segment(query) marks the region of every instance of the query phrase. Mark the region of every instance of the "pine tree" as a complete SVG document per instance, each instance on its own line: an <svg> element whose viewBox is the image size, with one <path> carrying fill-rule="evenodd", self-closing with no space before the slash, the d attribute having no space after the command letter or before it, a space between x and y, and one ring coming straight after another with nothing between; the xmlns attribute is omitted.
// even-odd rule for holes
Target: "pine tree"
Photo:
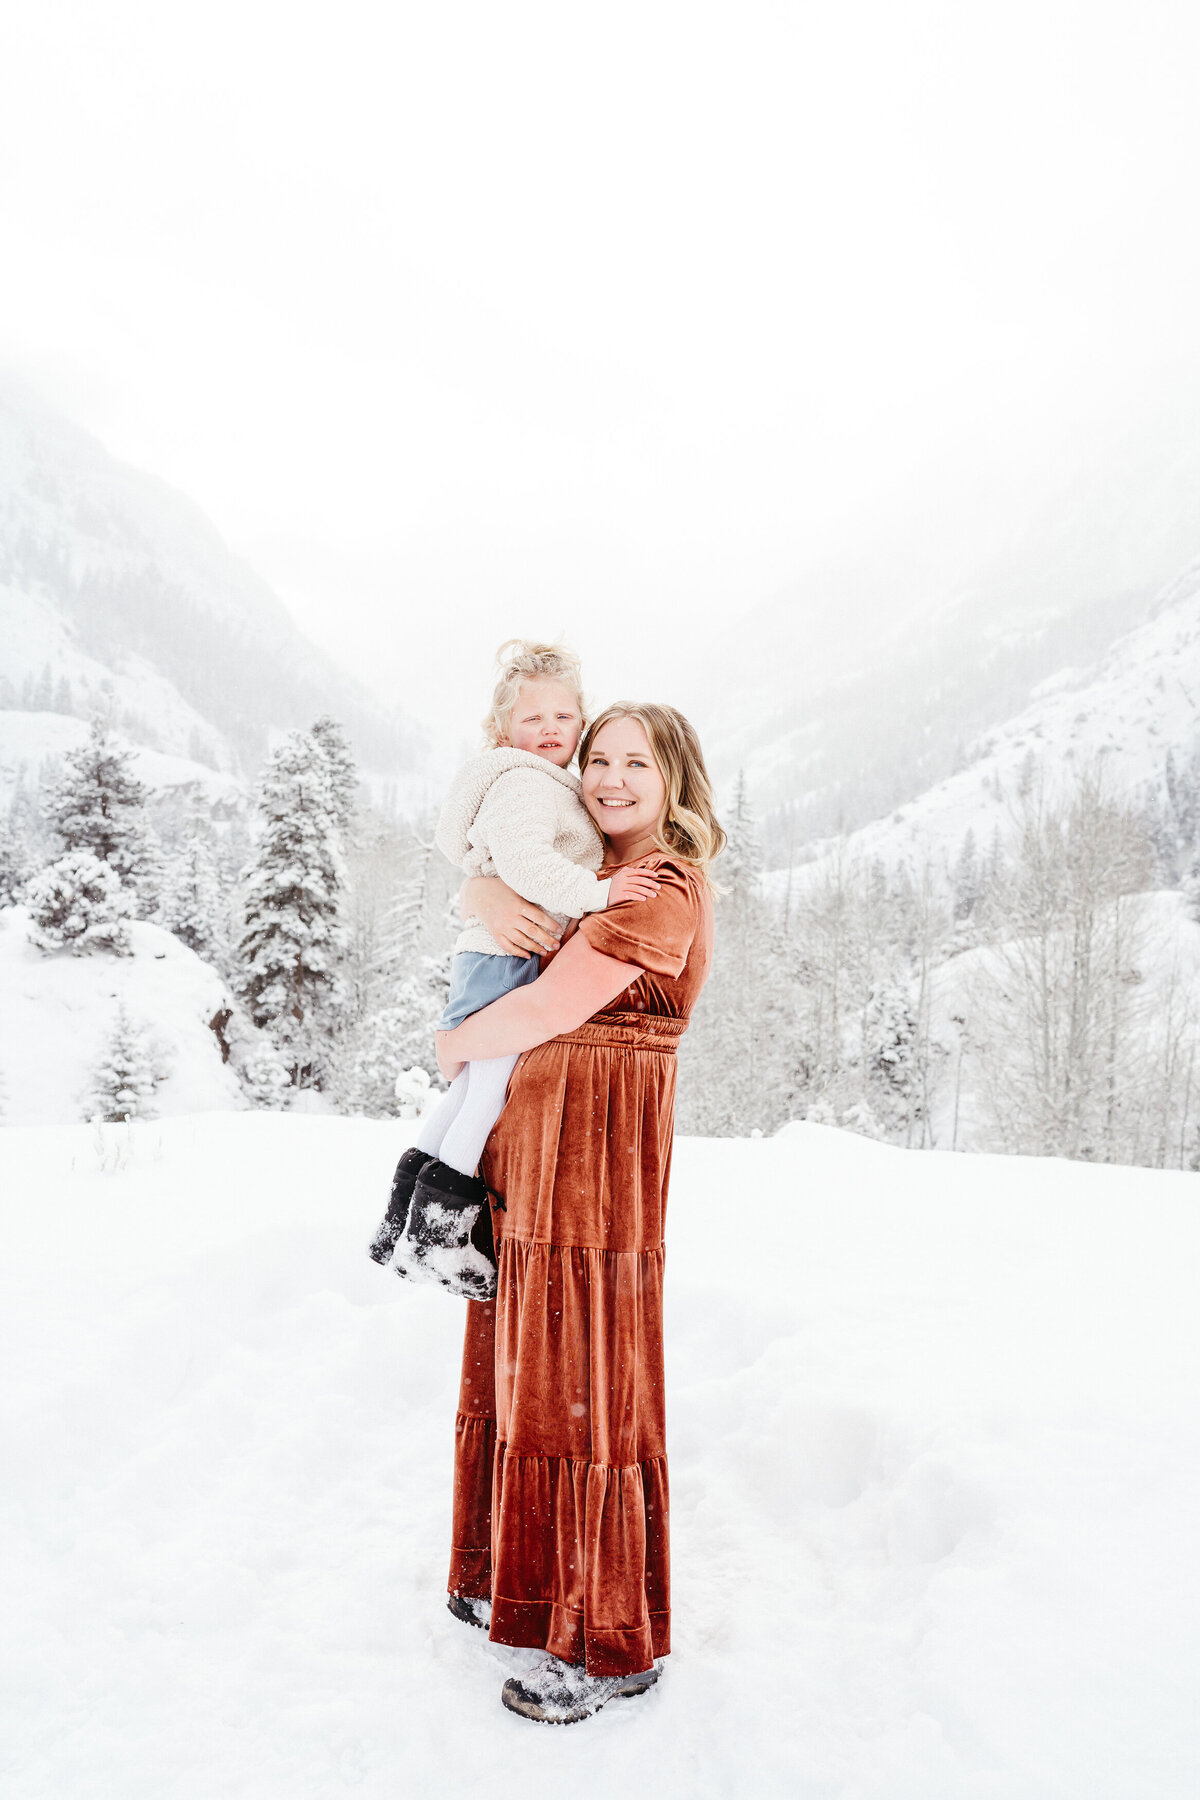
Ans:
<svg viewBox="0 0 1200 1800"><path fill-rule="evenodd" d="M24 838L10 819L0 819L0 907L20 904L32 865Z"/></svg>
<svg viewBox="0 0 1200 1800"><path fill-rule="evenodd" d="M64 772L45 802L45 821L59 835L67 852L86 851L110 866L123 884L133 886L141 870L145 852L142 812L149 790L132 774L133 751L118 747L103 719L93 718L87 742L66 754Z"/></svg>
<svg viewBox="0 0 1200 1800"><path fill-rule="evenodd" d="M32 944L48 953L66 948L78 956L104 950L120 956L132 953L127 924L130 901L113 869L84 849L69 853L32 878L26 886L26 902L32 919L28 935Z"/></svg>
<svg viewBox="0 0 1200 1800"><path fill-rule="evenodd" d="M346 945L344 867L338 843L337 811L331 793L326 757L309 735L292 732L276 750L263 773L257 802L263 829L243 897L244 928L238 945L239 987L254 1025L268 1032L280 1053L294 1086L323 1086L336 1015L344 993L340 966Z"/></svg>
<svg viewBox="0 0 1200 1800"><path fill-rule="evenodd" d="M348 1112L397 1117L402 1105L395 1092L396 1077L405 1069L421 1068L429 1078L438 1079L433 1049L433 1027L444 1008L448 982L449 948L437 957L422 953L421 944L426 935L433 840L418 837L410 852L409 874L382 915L371 905L373 884L369 878L356 884L350 971L350 994L339 1039L335 1088L339 1107ZM390 873L394 893L394 864L385 857L375 873ZM446 920L446 937L456 935L457 922Z"/></svg>
<svg viewBox="0 0 1200 1800"><path fill-rule="evenodd" d="M132 1020L124 1004L120 1003L100 1060L92 1076L91 1088L85 1100L85 1118L99 1117L106 1122L124 1122L155 1117L155 1075L152 1055L143 1030Z"/></svg>
<svg viewBox="0 0 1200 1800"><path fill-rule="evenodd" d="M247 1047L235 1063L236 1071L251 1105L257 1110L280 1110L287 1107L289 1094L292 1090L289 1074L272 1045L265 1038L261 1037Z"/></svg>
<svg viewBox="0 0 1200 1800"><path fill-rule="evenodd" d="M744 771L739 771L735 786L731 812L726 821L727 843L719 864L718 879L736 901L742 899L755 889L762 867L762 855L760 831L750 802Z"/></svg>
<svg viewBox="0 0 1200 1800"><path fill-rule="evenodd" d="M963 839L953 876L954 898L954 915L957 920L966 920L972 916L979 901L981 889L981 875L974 830L969 827Z"/></svg>
<svg viewBox="0 0 1200 1800"><path fill-rule="evenodd" d="M203 959L218 967L223 966L227 948L222 922L222 899L216 862L211 845L199 832L193 831L180 846L166 867L159 917L164 928L171 932Z"/></svg>
<svg viewBox="0 0 1200 1800"><path fill-rule="evenodd" d="M724 891L716 907L713 973L681 1054L683 1128L707 1135L742 1135L776 1126L788 1114L791 1090L790 1058L783 1048L792 1038L785 940L772 911L759 889L762 854L759 830L750 805L744 775L739 774L726 827L729 841L715 872Z"/></svg>
<svg viewBox="0 0 1200 1800"><path fill-rule="evenodd" d="M359 781L358 770L342 725L326 713L314 722L310 734L323 756L328 776L332 814L344 846L354 817Z"/></svg>
<svg viewBox="0 0 1200 1800"><path fill-rule="evenodd" d="M1200 924L1200 853L1199 851L1184 876L1183 889L1190 917Z"/></svg>
<svg viewBox="0 0 1200 1800"><path fill-rule="evenodd" d="M144 822L141 827L129 880L133 896L134 915L139 919L150 920L159 918L167 875L167 861L159 835L149 822Z"/></svg>

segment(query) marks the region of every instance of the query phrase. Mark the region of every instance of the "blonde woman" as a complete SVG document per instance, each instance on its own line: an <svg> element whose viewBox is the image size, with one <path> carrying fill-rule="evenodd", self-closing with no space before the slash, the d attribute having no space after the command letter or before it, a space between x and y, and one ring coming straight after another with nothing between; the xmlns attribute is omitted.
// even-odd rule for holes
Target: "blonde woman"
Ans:
<svg viewBox="0 0 1200 1800"><path fill-rule="evenodd" d="M621 704L603 711L584 737L580 757L584 804L605 838L602 878L637 863L654 871L659 892L585 917L536 982L505 995L438 1039L439 1062L450 1079L469 1059L518 1056L504 1108L481 1165L492 1200L499 1273L496 1300L469 1304L457 1433L450 1607L459 1619L488 1627L493 1641L543 1650L545 1662L503 1686L508 1708L533 1720L566 1724L587 1717L612 1697L641 1694L657 1680L669 1645L670 1613L662 1336L663 1231L673 1128L676 1046L711 966L712 910L707 868L724 844L699 743L687 720L667 706ZM495 879L469 882L466 902L510 955L553 948L558 927Z"/></svg>

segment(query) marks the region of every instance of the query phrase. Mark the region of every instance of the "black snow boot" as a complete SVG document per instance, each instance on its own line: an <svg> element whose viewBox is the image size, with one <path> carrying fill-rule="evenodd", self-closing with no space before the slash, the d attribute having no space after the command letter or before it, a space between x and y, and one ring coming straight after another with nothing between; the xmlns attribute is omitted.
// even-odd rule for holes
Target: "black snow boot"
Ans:
<svg viewBox="0 0 1200 1800"><path fill-rule="evenodd" d="M427 1153L413 1147L404 1151L395 1168L387 1211L367 1252L378 1263L385 1265L391 1261L396 1245L403 1232L415 1183L421 1170L431 1159Z"/></svg>
<svg viewBox="0 0 1200 1800"><path fill-rule="evenodd" d="M497 1289L497 1272L487 1188L481 1178L464 1175L435 1157L428 1160L415 1183L407 1224L396 1250L396 1269L406 1277L437 1283L454 1294L479 1302L493 1298Z"/></svg>

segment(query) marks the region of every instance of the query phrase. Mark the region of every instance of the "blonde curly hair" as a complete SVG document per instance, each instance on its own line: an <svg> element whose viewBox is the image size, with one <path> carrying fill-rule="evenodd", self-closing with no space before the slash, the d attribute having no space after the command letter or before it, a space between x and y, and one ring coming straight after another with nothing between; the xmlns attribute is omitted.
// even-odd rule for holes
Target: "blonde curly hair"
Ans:
<svg viewBox="0 0 1200 1800"><path fill-rule="evenodd" d="M560 644L545 644L517 638L504 642L497 653L496 662L499 672L490 707L481 724L488 747L499 747L507 737L513 712L522 684L534 680L556 680L569 688L577 698L582 719L586 725L586 707L581 684L581 664L579 656Z"/></svg>

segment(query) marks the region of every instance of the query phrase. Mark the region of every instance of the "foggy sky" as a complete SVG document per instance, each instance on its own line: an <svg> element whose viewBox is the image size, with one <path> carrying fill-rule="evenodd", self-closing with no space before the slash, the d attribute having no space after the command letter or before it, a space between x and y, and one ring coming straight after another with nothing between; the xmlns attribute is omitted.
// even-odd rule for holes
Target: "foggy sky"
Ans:
<svg viewBox="0 0 1200 1800"><path fill-rule="evenodd" d="M277 590L305 629L373 687L454 736L482 712L492 651L514 632L565 632L583 652L593 692L687 700L757 602L804 587L806 574L878 532L996 542L1095 431L1118 435L1124 410L1200 378L1198 232L1200 10L1190 4L653 4L261 5L51 4L9 5L0 32L0 359L123 456L182 487ZM851 627L869 636L895 600L885 581L855 597Z"/></svg>

